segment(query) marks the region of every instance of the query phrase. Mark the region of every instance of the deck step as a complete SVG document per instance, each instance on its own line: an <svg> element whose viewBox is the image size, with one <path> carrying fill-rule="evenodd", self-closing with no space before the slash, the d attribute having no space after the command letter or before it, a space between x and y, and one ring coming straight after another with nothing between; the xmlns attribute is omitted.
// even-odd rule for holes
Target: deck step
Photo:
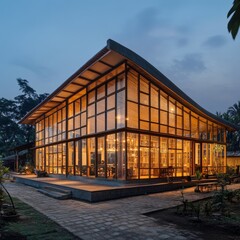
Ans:
<svg viewBox="0 0 240 240"><path fill-rule="evenodd" d="M42 193L50 197L52 197L59 200L63 200L70 199L72 196L72 192L69 190L67 190L55 187L45 186L43 187L39 189L38 188L38 192Z"/></svg>

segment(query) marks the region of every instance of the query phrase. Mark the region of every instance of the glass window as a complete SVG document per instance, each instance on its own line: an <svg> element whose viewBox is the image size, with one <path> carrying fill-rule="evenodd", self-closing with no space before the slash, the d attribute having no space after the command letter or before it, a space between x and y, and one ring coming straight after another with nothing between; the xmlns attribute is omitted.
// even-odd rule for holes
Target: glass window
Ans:
<svg viewBox="0 0 240 240"><path fill-rule="evenodd" d="M75 115L79 113L80 113L80 99L77 99L75 102Z"/></svg>
<svg viewBox="0 0 240 240"><path fill-rule="evenodd" d="M138 134L131 133L127 133L127 179L137 179L138 177Z"/></svg>
<svg viewBox="0 0 240 240"><path fill-rule="evenodd" d="M114 108L115 108L115 95L115 94L108 97L107 98L107 110Z"/></svg>
<svg viewBox="0 0 240 240"><path fill-rule="evenodd" d="M149 81L147 80L142 76L140 78L140 91L147 93L149 93Z"/></svg>
<svg viewBox="0 0 240 240"><path fill-rule="evenodd" d="M97 99L100 99L105 96L105 85L101 86L99 89L98 87L97 94Z"/></svg>
<svg viewBox="0 0 240 240"><path fill-rule="evenodd" d="M125 179L126 173L126 165L125 160L126 162L125 155L125 133L123 132L119 132L121 133L117 133L117 178L120 179Z"/></svg>
<svg viewBox="0 0 240 240"><path fill-rule="evenodd" d="M183 129L182 128L182 116L177 116L177 128Z"/></svg>
<svg viewBox="0 0 240 240"><path fill-rule="evenodd" d="M166 125L168 124L168 121L167 112L163 111L161 111L160 116L160 123Z"/></svg>
<svg viewBox="0 0 240 240"><path fill-rule="evenodd" d="M101 114L97 116L97 132L100 132L105 131L105 113L104 113L102 114Z"/></svg>
<svg viewBox="0 0 240 240"><path fill-rule="evenodd" d="M95 132L95 117L92 117L88 119L88 127L87 125L88 130L88 134L96 133Z"/></svg>
<svg viewBox="0 0 240 240"><path fill-rule="evenodd" d="M116 178L116 143L115 134L110 134L112 135L107 135L106 144L107 144L106 148L107 154L107 178Z"/></svg>
<svg viewBox="0 0 240 240"><path fill-rule="evenodd" d="M90 92L88 94L88 104L95 102L95 90L94 90Z"/></svg>
<svg viewBox="0 0 240 240"><path fill-rule="evenodd" d="M94 116L95 114L95 103L94 103L89 106L88 107L88 117Z"/></svg>
<svg viewBox="0 0 240 240"><path fill-rule="evenodd" d="M169 126L174 127L175 127L175 114L169 113Z"/></svg>
<svg viewBox="0 0 240 240"><path fill-rule="evenodd" d="M79 115L75 117L75 129L80 128L80 115Z"/></svg>
<svg viewBox="0 0 240 240"><path fill-rule="evenodd" d="M125 87L125 75L124 74L120 74L122 75L118 76L117 87L118 91L119 90Z"/></svg>
<svg viewBox="0 0 240 240"><path fill-rule="evenodd" d="M149 107L141 105L140 106L140 119L142 120L149 121Z"/></svg>
<svg viewBox="0 0 240 240"><path fill-rule="evenodd" d="M105 160L105 137L101 137L97 138L98 143L97 147L98 151L97 158L97 169L98 177L106 177L106 173Z"/></svg>
<svg viewBox="0 0 240 240"><path fill-rule="evenodd" d="M132 103L133 102L129 102L127 103L128 107L127 112L128 118L127 116L128 123L128 127L133 128L138 128L138 120L139 122L138 115L138 104Z"/></svg>
<svg viewBox="0 0 240 240"><path fill-rule="evenodd" d="M107 130L115 129L115 110L110 110L112 111L108 111L107 114Z"/></svg>
<svg viewBox="0 0 240 240"><path fill-rule="evenodd" d="M97 102L97 114L100 113L104 112L105 110L105 99L102 100Z"/></svg>
<svg viewBox="0 0 240 240"><path fill-rule="evenodd" d="M138 82L137 75L130 74L132 73L130 72L129 72L127 84L128 88L127 92L128 94L127 93L128 97L127 95L128 100L135 101L133 102L138 102Z"/></svg>
<svg viewBox="0 0 240 240"><path fill-rule="evenodd" d="M191 116L191 137L196 138L198 138L198 119L194 118L196 117Z"/></svg>
<svg viewBox="0 0 240 240"><path fill-rule="evenodd" d="M149 95L142 93L140 93L140 103L142 104L149 105Z"/></svg>
<svg viewBox="0 0 240 240"><path fill-rule="evenodd" d="M88 138L87 140L88 148L87 146L88 152L88 165L89 169L88 172L88 177L89 175L91 176L95 176L96 159L96 153L95 138Z"/></svg>
<svg viewBox="0 0 240 240"><path fill-rule="evenodd" d="M160 108L163 110L168 111L168 106L167 95L161 91L160 98Z"/></svg>
<svg viewBox="0 0 240 240"><path fill-rule="evenodd" d="M73 105L73 103L70 103L68 106L68 117L69 117L73 116L74 112Z"/></svg>
<svg viewBox="0 0 240 240"><path fill-rule="evenodd" d="M159 121L159 110L154 108L151 108L151 122L153 122L158 123Z"/></svg>
<svg viewBox="0 0 240 240"><path fill-rule="evenodd" d="M81 114L81 127L84 126L86 126L86 112L85 112Z"/></svg>
<svg viewBox="0 0 240 240"><path fill-rule="evenodd" d="M82 139L81 141L82 149L82 153L81 158L82 156L82 162L81 175L83 176L87 176L88 174L87 162L87 158L86 143L86 139Z"/></svg>
<svg viewBox="0 0 240 240"><path fill-rule="evenodd" d="M62 109L62 120L66 119L66 107L65 107L63 108Z"/></svg>
<svg viewBox="0 0 240 240"><path fill-rule="evenodd" d="M144 130L149 130L149 122L144 121L140 121L140 128Z"/></svg>
<svg viewBox="0 0 240 240"><path fill-rule="evenodd" d="M81 108L82 106L82 111L86 111L86 95L82 97L81 100L81 106L82 104Z"/></svg>
<svg viewBox="0 0 240 240"><path fill-rule="evenodd" d="M107 91L108 95L114 92L115 92L115 80L110 81L107 85Z"/></svg>
<svg viewBox="0 0 240 240"><path fill-rule="evenodd" d="M153 85L151 85L151 95L150 93L151 99L151 106L157 108L159 108L159 93L157 88Z"/></svg>
<svg viewBox="0 0 240 240"><path fill-rule="evenodd" d="M74 142L72 141L73 142L69 142L68 145L68 174L73 175L74 173L74 168L73 170L74 162Z"/></svg>
<svg viewBox="0 0 240 240"><path fill-rule="evenodd" d="M72 130L74 128L73 125L73 118L72 118L68 120L68 130Z"/></svg>
<svg viewBox="0 0 240 240"><path fill-rule="evenodd" d="M117 128L120 128L125 126L125 91L120 91L122 92L117 93Z"/></svg>
<svg viewBox="0 0 240 240"><path fill-rule="evenodd" d="M140 135L140 146L150 146L150 136L149 135L141 134Z"/></svg>
<svg viewBox="0 0 240 240"><path fill-rule="evenodd" d="M190 130L190 118L189 113L188 113L184 111L184 129L186 130Z"/></svg>

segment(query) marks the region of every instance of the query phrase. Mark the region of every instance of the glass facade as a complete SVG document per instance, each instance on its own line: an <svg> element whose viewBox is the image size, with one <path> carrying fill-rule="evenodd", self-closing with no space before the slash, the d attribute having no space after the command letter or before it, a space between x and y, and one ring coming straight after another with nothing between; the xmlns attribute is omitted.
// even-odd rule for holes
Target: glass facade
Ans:
<svg viewBox="0 0 240 240"><path fill-rule="evenodd" d="M193 110L189 103L187 106L162 89L160 84L135 69L127 63L123 63L111 72L105 74L57 107L53 109L36 121L36 168L45 170L49 173L73 175L121 180L162 178L170 176L179 177L193 175L198 169L209 174L225 171L226 163L226 129L221 124L214 121L207 116L203 116Z"/></svg>

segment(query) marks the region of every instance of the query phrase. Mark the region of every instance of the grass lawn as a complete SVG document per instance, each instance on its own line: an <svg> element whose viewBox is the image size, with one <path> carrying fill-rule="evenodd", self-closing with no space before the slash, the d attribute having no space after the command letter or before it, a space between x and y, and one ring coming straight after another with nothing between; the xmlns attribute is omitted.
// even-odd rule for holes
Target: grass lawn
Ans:
<svg viewBox="0 0 240 240"><path fill-rule="evenodd" d="M66 230L56 223L44 215L40 213L30 206L21 201L16 198L13 199L17 210L17 212L20 216L18 220L12 221L7 221L0 218L0 239L3 240L25 240L23 239L32 240L42 239L47 240L52 240L56 239L67 240L79 239Z"/></svg>

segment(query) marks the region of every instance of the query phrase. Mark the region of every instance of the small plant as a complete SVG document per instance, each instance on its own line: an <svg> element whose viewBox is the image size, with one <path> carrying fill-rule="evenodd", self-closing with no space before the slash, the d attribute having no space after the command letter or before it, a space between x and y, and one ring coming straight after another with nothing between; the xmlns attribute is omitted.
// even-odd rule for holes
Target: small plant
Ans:
<svg viewBox="0 0 240 240"><path fill-rule="evenodd" d="M204 205L203 211L204 211L205 216L211 216L212 214L213 209L212 208L212 201L207 201Z"/></svg>
<svg viewBox="0 0 240 240"><path fill-rule="evenodd" d="M199 183L199 182L202 178L202 173L198 170L194 173L196 174L197 184ZM200 192L200 191L198 187L199 186L196 186L195 191L196 192Z"/></svg>
<svg viewBox="0 0 240 240"><path fill-rule="evenodd" d="M3 212L2 205L3 207L4 199L4 191L6 192L11 202L12 206L12 211L10 212L14 213L15 216L16 214L16 210L11 196L3 184L4 180L4 176L9 172L9 169L3 165L2 161L0 161L0 212L3 214L5 214L5 212Z"/></svg>

